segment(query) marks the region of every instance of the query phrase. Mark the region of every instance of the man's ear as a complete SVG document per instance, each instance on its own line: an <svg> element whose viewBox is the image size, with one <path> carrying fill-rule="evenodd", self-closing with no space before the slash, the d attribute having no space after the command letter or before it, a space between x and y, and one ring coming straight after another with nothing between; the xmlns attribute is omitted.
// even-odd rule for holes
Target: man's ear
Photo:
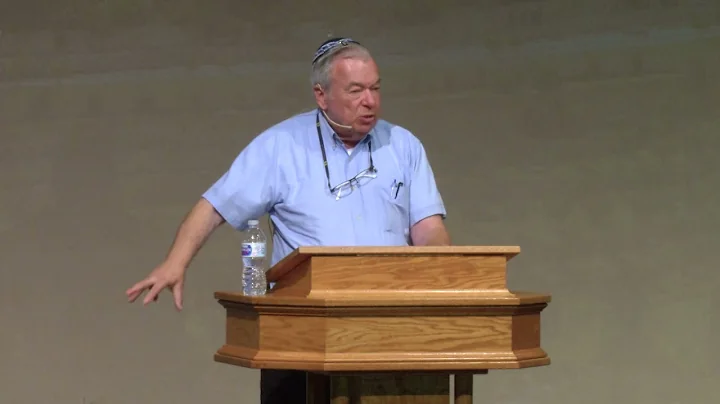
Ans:
<svg viewBox="0 0 720 404"><path fill-rule="evenodd" d="M314 93L317 105L318 105L320 109L325 110L327 109L327 105L326 94L325 92L319 84L316 84L313 88Z"/></svg>

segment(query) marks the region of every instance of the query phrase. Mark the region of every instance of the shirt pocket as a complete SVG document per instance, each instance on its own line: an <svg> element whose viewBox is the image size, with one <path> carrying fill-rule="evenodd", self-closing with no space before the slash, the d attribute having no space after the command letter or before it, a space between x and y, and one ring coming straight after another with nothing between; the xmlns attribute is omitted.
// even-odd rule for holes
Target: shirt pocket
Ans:
<svg viewBox="0 0 720 404"><path fill-rule="evenodd" d="M387 195L384 203L386 219L385 225L386 231L396 236L401 237L408 241L409 237L409 225L410 221L409 208L409 193L405 185L399 187L399 189L391 188Z"/></svg>

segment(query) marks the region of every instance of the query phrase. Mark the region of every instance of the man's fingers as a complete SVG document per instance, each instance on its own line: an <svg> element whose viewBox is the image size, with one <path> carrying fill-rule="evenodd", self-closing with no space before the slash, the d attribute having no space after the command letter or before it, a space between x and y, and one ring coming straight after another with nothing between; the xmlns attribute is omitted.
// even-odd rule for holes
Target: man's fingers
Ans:
<svg viewBox="0 0 720 404"><path fill-rule="evenodd" d="M167 285L163 282L156 282L146 296L143 303L145 305L156 299L159 292Z"/></svg>
<svg viewBox="0 0 720 404"><path fill-rule="evenodd" d="M127 290L126 294L130 302L134 302L141 293L146 289L152 287L155 281L149 278L147 278L137 283Z"/></svg>
<svg viewBox="0 0 720 404"><path fill-rule="evenodd" d="M133 302L140 296L141 292L142 291L135 291L137 292L133 292L127 295L128 301L128 302L132 303Z"/></svg>
<svg viewBox="0 0 720 404"><path fill-rule="evenodd" d="M152 275L147 278L137 283L125 291L129 302L133 302L146 290L148 290L143 301L143 305L147 305L151 302L157 301L159 297L159 294L165 287L172 291L174 299L173 300L175 305L178 310L182 310L182 278L171 281L162 277Z"/></svg>
<svg viewBox="0 0 720 404"><path fill-rule="evenodd" d="M152 285L155 281L152 279L148 277L149 278L143 279L144 280L138 282L128 289L126 290L126 294L129 296L137 293L140 292L148 287L152 286Z"/></svg>

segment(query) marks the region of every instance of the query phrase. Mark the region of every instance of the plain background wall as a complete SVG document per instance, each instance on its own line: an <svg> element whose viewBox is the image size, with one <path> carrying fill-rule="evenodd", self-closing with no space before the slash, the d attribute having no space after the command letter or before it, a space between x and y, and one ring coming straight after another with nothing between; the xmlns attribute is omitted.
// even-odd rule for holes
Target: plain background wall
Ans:
<svg viewBox="0 0 720 404"><path fill-rule="evenodd" d="M257 403L259 372L213 363L212 354L224 341L224 314L211 293L240 286L239 235L226 227L218 231L188 271L184 312L175 312L166 293L155 306L127 305L123 292L161 261L184 214L251 138L279 120L313 107L308 79L310 56L328 33L353 36L373 49L382 70L385 118L410 129L424 142L449 211L447 222L456 244L520 245L524 252L510 264L510 287L552 293L553 301L543 316L543 345L553 360L551 367L497 372L476 379L477 403L718 403L720 305L717 260L720 218L720 139L720 3L708 1L459 1L263 2L261 6L229 1L3 0L0 11L0 402L11 404Z"/></svg>

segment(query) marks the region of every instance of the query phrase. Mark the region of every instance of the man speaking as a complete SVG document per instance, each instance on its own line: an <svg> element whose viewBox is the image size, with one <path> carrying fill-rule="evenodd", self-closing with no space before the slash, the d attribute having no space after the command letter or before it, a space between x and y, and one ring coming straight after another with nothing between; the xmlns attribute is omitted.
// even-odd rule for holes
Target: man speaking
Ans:
<svg viewBox="0 0 720 404"><path fill-rule="evenodd" d="M164 261L151 271L149 275L126 291L129 301L134 302L145 290L144 305L154 301L164 288L171 290L176 308L181 310L184 275L194 257L216 228L226 222L238 230L245 230L248 221L268 214L273 224L273 250L269 265L273 265L299 246L370 246L449 245L450 239L443 221L446 211L423 146L409 130L380 119L380 78L378 68L369 51L352 38L335 38L325 41L315 52L312 62L311 82L318 108L291 117L267 129L252 140L238 155L224 174L205 192L180 225L171 248ZM305 377L302 371L261 370L261 404L305 404Z"/></svg>

